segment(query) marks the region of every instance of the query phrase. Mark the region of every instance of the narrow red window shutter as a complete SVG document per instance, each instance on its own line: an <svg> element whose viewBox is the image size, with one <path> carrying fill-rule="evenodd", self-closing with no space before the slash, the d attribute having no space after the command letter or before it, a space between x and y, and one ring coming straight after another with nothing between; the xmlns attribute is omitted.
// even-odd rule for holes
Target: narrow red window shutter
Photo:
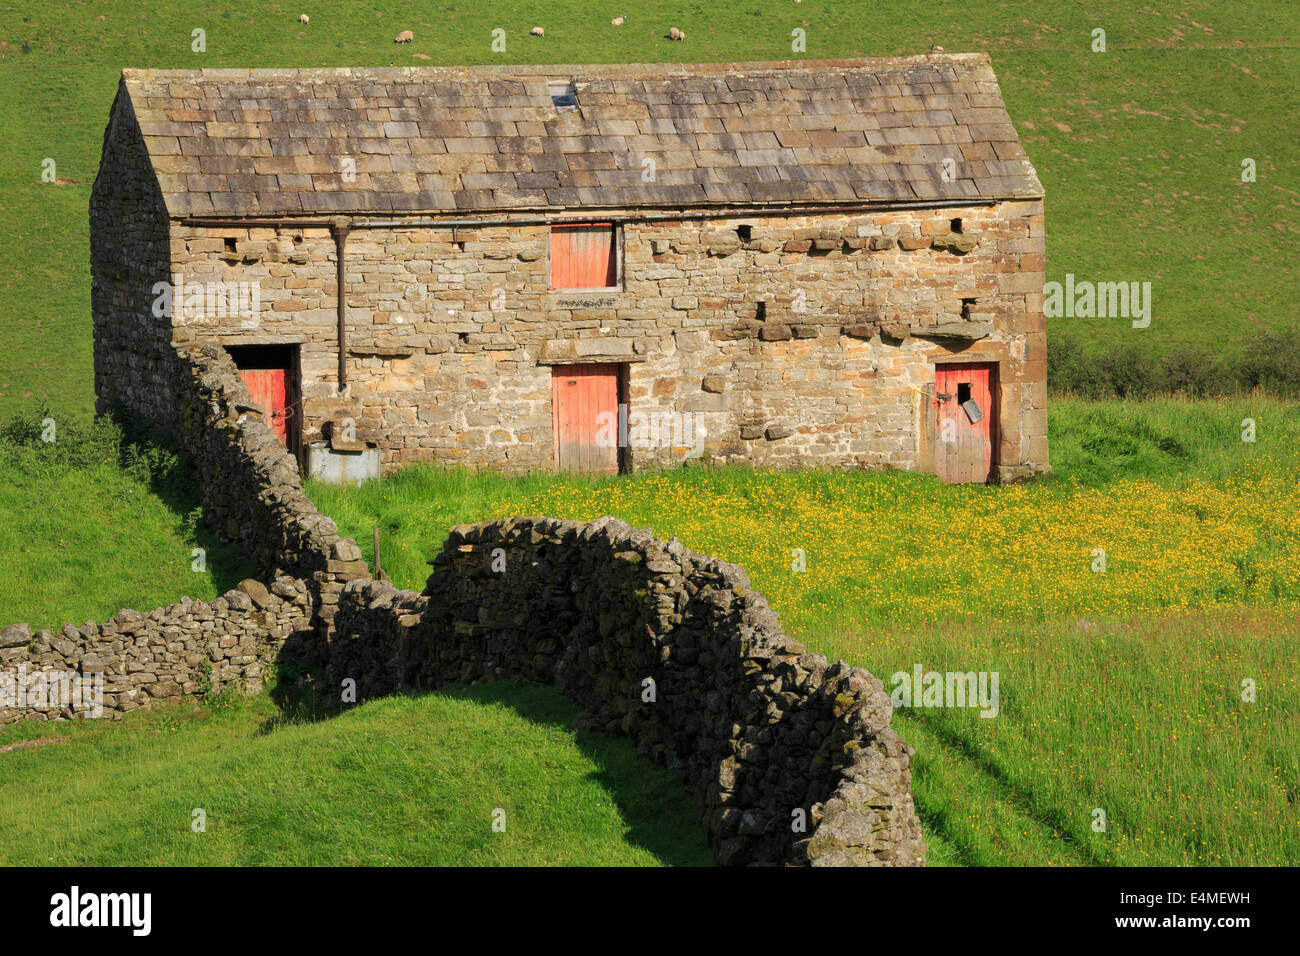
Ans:
<svg viewBox="0 0 1300 956"><path fill-rule="evenodd" d="M551 234L551 289L611 288L617 284L617 264L613 225L609 223L553 226Z"/></svg>

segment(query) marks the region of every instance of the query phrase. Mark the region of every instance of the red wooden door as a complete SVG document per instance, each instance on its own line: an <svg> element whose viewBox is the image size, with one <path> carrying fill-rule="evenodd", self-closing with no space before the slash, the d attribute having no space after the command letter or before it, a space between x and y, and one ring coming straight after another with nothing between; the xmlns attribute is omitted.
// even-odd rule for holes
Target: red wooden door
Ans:
<svg viewBox="0 0 1300 956"><path fill-rule="evenodd" d="M935 472L942 480L952 483L988 482L995 474L997 445L996 368L992 363L936 365L935 394Z"/></svg>
<svg viewBox="0 0 1300 956"><path fill-rule="evenodd" d="M618 364L593 364L577 366L557 366L552 369L553 393L553 427L556 467L560 470L586 472L617 472L619 467L618 444Z"/></svg>
<svg viewBox="0 0 1300 956"><path fill-rule="evenodd" d="M288 369L268 369L240 369L240 375L248 387L254 401L265 409L267 423L288 446L293 408Z"/></svg>
<svg viewBox="0 0 1300 956"><path fill-rule="evenodd" d="M614 229L611 223L576 225L557 225L552 227L550 264L551 270L550 286L551 290L612 288L617 285L617 260L615 254Z"/></svg>

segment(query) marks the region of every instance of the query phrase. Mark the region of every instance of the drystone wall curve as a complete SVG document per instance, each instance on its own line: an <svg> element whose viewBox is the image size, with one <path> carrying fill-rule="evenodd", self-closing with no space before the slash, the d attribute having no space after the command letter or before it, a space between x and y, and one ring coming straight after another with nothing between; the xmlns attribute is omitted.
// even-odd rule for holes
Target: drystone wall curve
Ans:
<svg viewBox="0 0 1300 956"><path fill-rule="evenodd" d="M786 636L764 598L752 589L743 569L607 517L584 525L536 516L453 528L420 595L371 580L345 585L328 656L329 686L353 678L359 698L501 677L550 683L585 708L591 728L628 735L642 753L682 773L718 861L723 864L832 865L922 865L926 851L911 794L910 749L889 725L893 705L881 682L865 670L827 661Z"/></svg>
<svg viewBox="0 0 1300 956"><path fill-rule="evenodd" d="M362 697L507 676L552 684L585 708L588 727L629 736L643 754L682 772L718 861L724 864L833 865L922 865L926 851L911 796L910 749L889 726L893 706L880 681L864 670L826 661L786 636L764 598L752 589L744 570L606 517L586 525L530 516L452 529L421 595L371 579L360 551L304 495L293 459L269 430L225 350L206 345L176 353L176 442L194 467L207 522L257 567L260 577L209 603L184 601L143 614L124 610L113 621L34 633L24 624L0 629L0 671L16 678L0 688L0 722L86 716L48 700L51 679L103 677L103 709L114 716L159 700L234 686L256 693L272 660L327 666L331 684L352 677Z"/></svg>

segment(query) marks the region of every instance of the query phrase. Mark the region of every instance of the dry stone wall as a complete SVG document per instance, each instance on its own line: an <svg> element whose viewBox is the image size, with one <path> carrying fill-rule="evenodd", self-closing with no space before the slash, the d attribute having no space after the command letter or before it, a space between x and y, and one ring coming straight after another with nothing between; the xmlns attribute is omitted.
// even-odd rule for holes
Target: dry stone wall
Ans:
<svg viewBox="0 0 1300 956"><path fill-rule="evenodd" d="M340 536L334 520L318 512L303 490L296 460L264 420L264 410L254 402L229 355L219 346L207 345L189 349L177 355L188 387L181 387L178 397L181 420L180 444L195 472L206 520L218 535L234 543L262 576L286 575L311 580L318 603L318 618L326 630L332 620L344 582L370 574L356 541Z"/></svg>
<svg viewBox="0 0 1300 956"><path fill-rule="evenodd" d="M51 706L16 685L42 686L53 675L104 675L104 713L121 713L159 700L211 690L237 682L251 694L260 690L264 662L286 653L307 669L321 664L344 583L370 574L357 543L340 535L333 520L319 513L303 491L296 461L266 423L225 350L209 344L159 359L171 392L165 414L149 419L186 457L194 472L206 522L255 566L261 581L252 579L209 604L189 600L144 614L124 608L113 621L32 633L27 623L0 630L0 721L85 716L85 709ZM27 706L6 706L6 686L14 689Z"/></svg>
<svg viewBox="0 0 1300 956"><path fill-rule="evenodd" d="M682 772L719 863L726 864L843 865L921 865L926 851L913 805L909 748L889 725L893 705L881 682L861 668L829 662L786 636L764 598L752 589L743 569L663 541L609 517L585 525L546 518L524 517L452 529L421 595L369 580L347 584L329 651L328 686L353 678L362 697L471 681L516 677L554 685L586 709L589 727L630 736L643 754Z"/></svg>
<svg viewBox="0 0 1300 956"><path fill-rule="evenodd" d="M25 623L0 629L0 724L23 720L52 720L91 716L115 716L165 700L234 688L246 694L258 693L286 641L313 639L312 595L304 581L279 576L268 587L252 579L208 603L188 599L145 613L124 609L113 619L100 624L66 625L59 633L41 629L33 634ZM86 692L71 693L72 682L79 677ZM91 712L95 696L102 692L99 714Z"/></svg>

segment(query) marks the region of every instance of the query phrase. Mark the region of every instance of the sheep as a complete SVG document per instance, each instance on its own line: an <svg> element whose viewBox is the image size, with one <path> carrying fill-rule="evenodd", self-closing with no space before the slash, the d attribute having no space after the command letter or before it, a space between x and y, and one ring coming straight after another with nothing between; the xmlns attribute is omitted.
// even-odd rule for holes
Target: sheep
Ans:
<svg viewBox="0 0 1300 956"><path fill-rule="evenodd" d="M944 48L936 44L931 46L930 51L933 53L944 53Z"/></svg>
<svg viewBox="0 0 1300 956"><path fill-rule="evenodd" d="M670 30L668 35L669 39L676 41L681 41L686 38L686 34L676 27L672 27Z"/></svg>
<svg viewBox="0 0 1300 956"><path fill-rule="evenodd" d="M397 35L394 41L396 43L404 43L413 41L414 38L412 30L404 30Z"/></svg>
<svg viewBox="0 0 1300 956"><path fill-rule="evenodd" d="M298 17L299 22L303 24L309 24L309 16L304 13Z"/></svg>
<svg viewBox="0 0 1300 956"><path fill-rule="evenodd" d="M535 26L530 31L531 35L540 37L544 37L545 33L543 28L539 26Z"/></svg>
<svg viewBox="0 0 1300 956"><path fill-rule="evenodd" d="M625 15L621 15L611 20L611 25L616 26L620 26L624 24L625 20Z"/></svg>

